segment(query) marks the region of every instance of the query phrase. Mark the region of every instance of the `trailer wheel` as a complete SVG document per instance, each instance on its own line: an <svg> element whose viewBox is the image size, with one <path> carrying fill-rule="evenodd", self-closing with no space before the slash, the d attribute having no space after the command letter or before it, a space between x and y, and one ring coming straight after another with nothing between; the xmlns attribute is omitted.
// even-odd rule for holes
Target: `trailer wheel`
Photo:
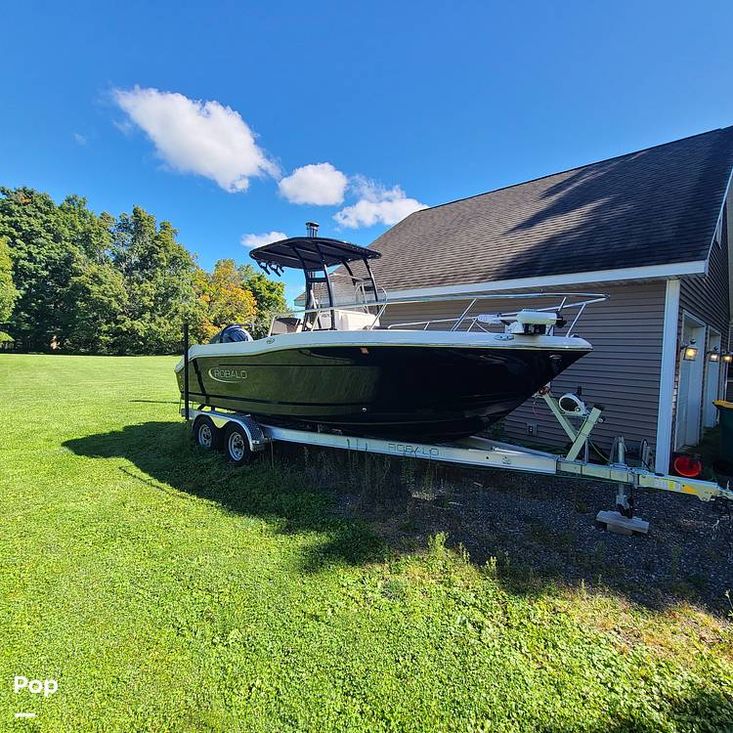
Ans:
<svg viewBox="0 0 733 733"><path fill-rule="evenodd" d="M192 430L194 440L199 447L208 450L218 450L221 446L221 430L215 426L213 422L209 417L200 415L195 419Z"/></svg>
<svg viewBox="0 0 733 733"><path fill-rule="evenodd" d="M249 438L244 429L238 423L230 422L225 431L225 435L224 446L227 457L230 462L238 466L244 465L250 462L253 455L250 447Z"/></svg>

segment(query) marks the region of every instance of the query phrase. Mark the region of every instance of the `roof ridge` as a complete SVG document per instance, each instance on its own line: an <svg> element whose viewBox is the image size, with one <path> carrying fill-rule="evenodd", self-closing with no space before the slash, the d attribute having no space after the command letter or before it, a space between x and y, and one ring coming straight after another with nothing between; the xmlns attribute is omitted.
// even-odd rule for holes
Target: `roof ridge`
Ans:
<svg viewBox="0 0 733 733"><path fill-rule="evenodd" d="M475 194L463 197L416 211L413 215L461 202L495 193L542 180L599 164L617 160L651 150L678 143L694 138L721 132L733 130L733 125L725 127L716 128L677 139L653 145L626 153L598 160L540 176Z"/></svg>

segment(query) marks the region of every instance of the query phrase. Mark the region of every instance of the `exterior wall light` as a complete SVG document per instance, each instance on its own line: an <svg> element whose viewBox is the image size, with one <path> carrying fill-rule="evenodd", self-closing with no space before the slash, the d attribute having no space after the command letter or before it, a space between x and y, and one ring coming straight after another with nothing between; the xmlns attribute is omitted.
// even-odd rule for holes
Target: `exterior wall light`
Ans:
<svg viewBox="0 0 733 733"><path fill-rule="evenodd" d="M729 352L727 352L722 354L722 359L724 363L730 364L733 360L733 353Z"/></svg>
<svg viewBox="0 0 733 733"><path fill-rule="evenodd" d="M719 352L718 347L714 347L713 349L707 352L707 357L710 362L719 362L721 356Z"/></svg>
<svg viewBox="0 0 733 733"><path fill-rule="evenodd" d="M693 338L689 343L683 345L682 350L683 359L687 361L694 361L697 357L698 353L698 349L696 343Z"/></svg>

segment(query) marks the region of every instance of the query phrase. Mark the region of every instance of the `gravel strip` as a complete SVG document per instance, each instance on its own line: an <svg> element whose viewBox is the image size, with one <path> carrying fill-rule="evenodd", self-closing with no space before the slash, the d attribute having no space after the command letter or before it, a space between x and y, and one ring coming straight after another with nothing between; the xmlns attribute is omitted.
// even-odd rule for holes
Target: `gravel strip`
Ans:
<svg viewBox="0 0 733 733"><path fill-rule="evenodd" d="M425 547L429 536L445 531L449 547L465 547L474 563L481 565L493 557L506 578L518 583L523 577L535 585L548 582L608 588L650 608L661 609L684 600L726 617L732 611L733 579L733 523L727 507L672 493L652 490L636 490L636 515L650 522L649 535L622 536L598 528L594 519L599 510L615 508L616 484L494 470L475 471L444 465L377 456L338 455L339 451L326 451L314 462L312 452L308 468L313 478L336 490L338 514L366 520L391 548L400 551L418 551Z"/></svg>

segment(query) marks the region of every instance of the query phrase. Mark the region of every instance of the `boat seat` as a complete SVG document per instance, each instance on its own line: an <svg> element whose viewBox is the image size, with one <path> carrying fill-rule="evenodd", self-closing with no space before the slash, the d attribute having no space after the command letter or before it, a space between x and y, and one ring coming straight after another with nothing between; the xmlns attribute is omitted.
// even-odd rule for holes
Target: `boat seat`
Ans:
<svg viewBox="0 0 733 733"><path fill-rule="evenodd" d="M378 326L378 320L375 325L375 315L365 312L346 310L337 310L335 312L335 322L336 330L351 331L364 330L373 326Z"/></svg>

